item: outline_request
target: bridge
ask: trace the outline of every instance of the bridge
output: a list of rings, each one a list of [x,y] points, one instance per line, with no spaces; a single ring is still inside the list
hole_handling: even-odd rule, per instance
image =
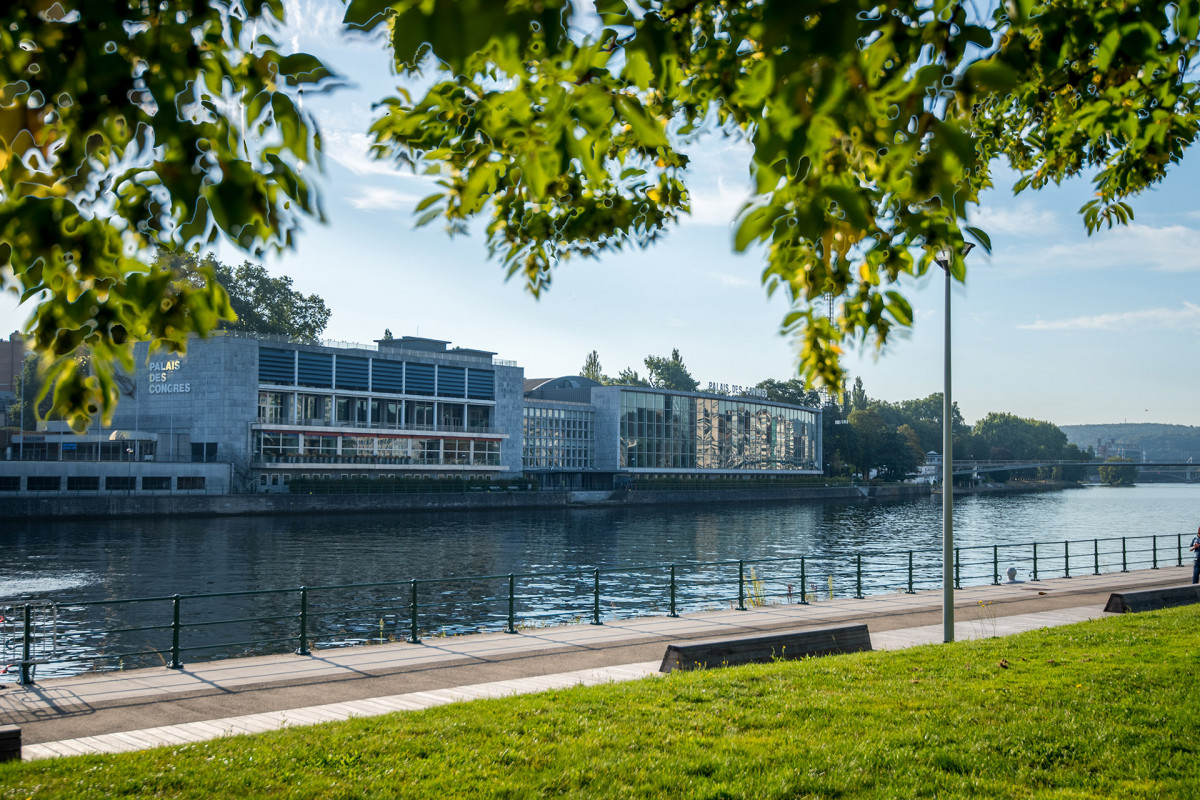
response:
[[[1191,482],[1200,478],[1200,465],[1191,460],[1183,461],[1162,461],[1120,462],[1065,460],[993,460],[955,459],[953,466],[953,475],[970,475],[987,472],[1012,471],[1049,467],[1069,467],[1082,466],[1092,468],[1103,466],[1135,466],[1141,471],[1174,472],[1182,473],[1185,481]]]

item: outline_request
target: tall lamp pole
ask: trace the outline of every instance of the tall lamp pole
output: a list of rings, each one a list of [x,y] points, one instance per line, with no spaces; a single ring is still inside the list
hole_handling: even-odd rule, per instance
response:
[[[951,304],[952,266],[955,254],[949,247],[943,246],[936,254],[935,259],[945,272],[944,329],[943,464],[942,486],[943,512],[943,640],[948,643],[954,641],[954,556],[953,533],[953,460],[951,376]],[[964,243],[959,254],[964,258],[975,245]]]

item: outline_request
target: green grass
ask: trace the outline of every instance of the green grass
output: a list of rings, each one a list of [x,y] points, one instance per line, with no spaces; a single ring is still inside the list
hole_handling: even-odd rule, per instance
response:
[[[662,679],[486,701],[139,753],[0,765],[0,797],[345,798],[549,797],[644,798],[1043,798],[1191,798],[1200,795],[1200,606],[1163,612],[1131,615],[1000,639],[676,675]]]

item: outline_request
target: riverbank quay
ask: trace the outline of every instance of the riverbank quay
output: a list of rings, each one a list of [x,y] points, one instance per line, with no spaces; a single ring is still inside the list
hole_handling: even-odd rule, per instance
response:
[[[238,494],[89,495],[67,496],[56,494],[0,498],[0,520],[33,520],[248,516],[295,516],[315,514],[416,512],[423,511],[560,509],[564,508],[780,502],[810,502],[832,500],[892,500],[928,496],[929,485],[896,484],[875,486],[821,486],[779,489],[707,489],[631,491],[562,491],[556,490],[405,493],[387,494],[286,494],[282,493]]]
[[[941,642],[940,591],[818,601],[807,605],[773,605],[677,617],[643,617],[607,622],[521,630],[517,635],[485,634],[426,639],[418,644],[402,643],[313,652],[310,656],[268,656],[185,665],[181,670],[157,668],[49,680],[25,687],[7,683],[0,691],[0,725],[21,725],[26,760],[64,755],[124,751],[347,718],[418,709],[478,697],[503,696],[582,684],[606,683],[655,675],[667,642],[747,635],[859,622],[869,625],[874,649],[894,649]],[[1099,618],[1110,593],[1183,584],[1191,577],[1185,566],[969,588],[956,592],[956,639],[985,638]]]

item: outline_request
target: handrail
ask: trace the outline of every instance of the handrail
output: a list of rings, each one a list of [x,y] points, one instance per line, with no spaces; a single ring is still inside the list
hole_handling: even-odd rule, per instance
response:
[[[0,663],[48,663],[68,673],[155,655],[177,668],[183,652],[227,656],[239,652],[265,653],[280,642],[298,643],[297,652],[358,642],[421,641],[422,636],[490,629],[516,633],[518,625],[589,620],[595,625],[620,616],[677,613],[716,607],[742,608],[773,603],[808,603],[840,595],[872,602],[870,596],[940,586],[941,549],[928,548],[900,551],[647,563],[492,574],[399,578],[390,581],[82,601],[9,601],[0,619],[17,620],[14,609],[23,609],[24,631],[8,630],[0,640]],[[959,547],[955,553],[956,587],[1001,583],[1002,565],[1031,581],[1089,573],[1183,565],[1185,533]],[[54,609],[54,623],[36,616],[34,606]],[[232,642],[204,632],[229,627]],[[157,649],[147,634],[164,633]],[[17,651],[41,654],[35,661]],[[87,614],[95,608],[107,609],[104,614]]]

